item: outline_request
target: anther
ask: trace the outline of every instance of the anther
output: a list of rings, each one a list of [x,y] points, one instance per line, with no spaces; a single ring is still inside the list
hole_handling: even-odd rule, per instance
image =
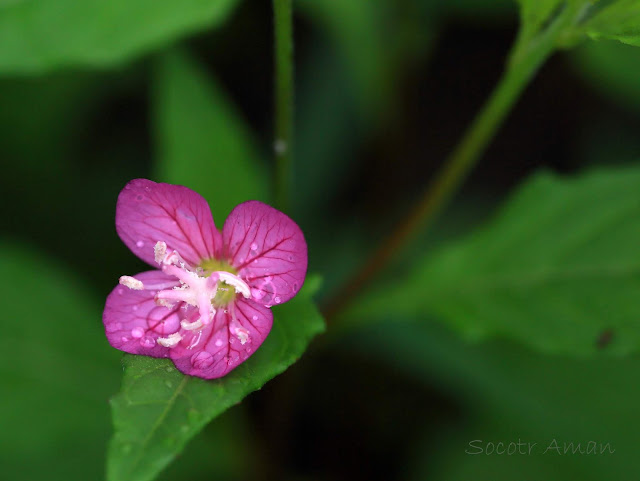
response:
[[[143,282],[130,276],[121,276],[119,279],[119,283],[133,290],[143,290],[144,286]]]
[[[159,241],[155,244],[154,249],[154,256],[155,260],[158,264],[162,264],[166,256],[167,246],[165,242]]]
[[[186,330],[194,330],[199,329],[203,327],[203,323],[201,319],[196,320],[198,321],[193,322],[189,322],[185,320],[181,320],[181,327]]]
[[[165,338],[159,338],[157,339],[157,343],[165,347],[171,348],[176,346],[182,339],[182,336],[177,332],[170,335]]]

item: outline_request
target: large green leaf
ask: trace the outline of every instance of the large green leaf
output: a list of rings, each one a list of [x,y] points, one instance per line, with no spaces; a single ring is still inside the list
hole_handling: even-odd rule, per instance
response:
[[[119,374],[112,366],[120,356],[106,342],[101,321],[101,306],[71,272],[40,253],[17,243],[4,242],[0,243],[0,270],[3,276],[3,334],[0,338],[0,374],[2,378],[2,395],[0,399],[0,454],[1,478],[14,481],[45,479],[52,481],[76,481],[97,480],[103,478],[103,457],[110,428],[107,398],[117,388]]]
[[[184,0],[179,2],[166,0],[18,0],[0,3],[0,72],[35,72],[68,65],[108,66],[162,46],[187,33],[221,24],[239,0]]]
[[[424,259],[417,259],[407,279],[394,282],[387,280],[384,287],[361,299],[346,316],[356,318],[377,312],[386,312],[398,318],[433,313],[471,338],[499,335],[516,339],[543,351],[561,352],[577,355],[590,355],[598,350],[598,339],[612,331],[613,340],[606,350],[613,353],[637,352],[640,343],[640,168],[628,168],[617,170],[597,170],[573,179],[568,179],[545,173],[537,175],[517,191],[497,218],[480,232]]]
[[[640,2],[637,0],[618,0],[610,2],[601,1],[604,7],[585,23],[583,29],[591,38],[598,39],[614,39],[635,46],[640,46]]]
[[[186,443],[210,421],[285,370],[301,356],[312,337],[324,330],[324,324],[310,297],[318,284],[317,279],[310,279],[300,293],[292,300],[281,306],[274,307],[274,323],[272,331],[257,352],[247,361],[221,380],[208,381],[183,375],[175,369],[170,360],[127,355],[124,360],[125,373],[121,392],[112,401],[115,434],[109,449],[107,476],[108,481],[143,481],[153,479],[184,447]]]
[[[219,226],[234,206],[249,199],[266,200],[268,179],[246,124],[211,75],[207,74],[195,61],[182,52],[174,51],[165,55],[160,59],[156,77],[156,86],[154,100],[155,107],[157,156],[157,174],[160,180],[187,186],[202,194],[208,201]]]

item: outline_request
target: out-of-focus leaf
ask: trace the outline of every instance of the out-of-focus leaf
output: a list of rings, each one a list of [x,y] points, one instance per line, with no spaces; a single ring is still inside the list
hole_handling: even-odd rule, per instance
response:
[[[297,97],[297,125],[296,132],[293,195],[295,200],[294,211],[299,217],[317,221],[319,210],[324,216],[330,212],[326,201],[332,198],[345,182],[349,171],[353,169],[356,156],[356,147],[363,132],[357,121],[356,106],[347,86],[349,78],[345,68],[323,44],[312,49],[298,76],[299,91]]]
[[[601,356],[596,359],[580,360],[540,354],[512,342],[498,341],[468,344],[448,329],[436,323],[397,322],[397,318],[387,316],[388,323],[369,323],[349,337],[348,350],[362,350],[369,358],[377,357],[401,370],[438,387],[452,397],[470,418],[454,427],[452,431],[441,430],[437,439],[430,441],[425,461],[431,460],[428,479],[465,480],[460,474],[475,468],[477,479],[505,479],[498,474],[502,469],[538,474],[550,474],[549,481],[619,479],[636,476],[639,471],[636,454],[640,448],[640,441],[628,423],[635,418],[640,398],[640,385],[629,381],[640,368],[640,358],[617,359]],[[512,462],[504,469],[500,465],[508,456],[491,455],[492,461],[480,460],[487,454],[474,456],[464,453],[472,440],[517,442],[519,437],[524,442],[537,443],[530,458]],[[582,443],[583,450],[589,441],[605,444],[610,443],[613,454],[589,455],[556,455],[557,451],[544,452],[555,438],[561,447],[564,442]],[[456,436],[460,443],[443,445],[442,440],[449,435]],[[451,467],[462,463],[470,465],[453,472]],[[468,426],[463,433],[455,430],[460,426]],[[416,465],[415,469],[421,473],[426,468]],[[369,320],[386,318],[375,314]]]
[[[634,47],[614,41],[601,41],[597,42],[586,42],[572,53],[571,57],[583,75],[595,89],[625,108],[640,109],[640,56],[640,52]]]
[[[378,114],[384,107],[384,102],[388,101],[392,89],[391,48],[394,38],[387,35],[391,18],[388,11],[391,4],[386,2],[373,2],[366,0],[328,0],[324,1],[302,0],[298,4],[300,9],[327,31],[347,65],[351,66],[351,74],[353,78],[353,93],[359,103],[362,113],[370,119],[372,115]]]
[[[110,481],[147,481],[153,479],[184,447],[186,443],[210,421],[285,370],[300,357],[313,337],[324,330],[324,323],[311,298],[318,285],[317,279],[309,279],[303,289],[294,299],[283,305],[274,307],[274,326],[265,342],[251,358],[222,379],[210,381],[184,375],[177,371],[170,360],[127,355],[125,359],[125,374],[121,391],[112,401],[115,434],[109,449],[106,479]]]
[[[544,173],[537,175],[518,190],[497,218],[479,233],[424,259],[416,259],[410,275],[403,281],[388,281],[385,286],[361,299],[344,317],[356,318],[379,312],[416,317],[434,314],[469,337],[475,339],[497,335],[512,338],[546,352],[561,352],[574,355],[587,355],[598,352],[598,338],[611,328],[615,334],[615,342],[606,348],[607,352],[620,354],[638,351],[640,342],[640,248],[640,168],[627,168],[616,170],[596,170],[573,179],[567,179]]]
[[[155,107],[157,156],[157,175],[160,180],[187,186],[197,191],[207,199],[217,222],[221,224],[233,207],[247,199],[266,200],[268,180],[248,129],[241,117],[211,76],[206,74],[198,64],[184,53],[174,51],[165,55],[160,59],[156,76]]]
[[[609,2],[601,1],[605,5],[585,23],[582,29],[588,36],[594,39],[614,39],[635,46],[640,46],[640,2],[637,0],[620,0]]]
[[[3,275],[3,317],[0,341],[0,372],[4,381],[0,401],[0,462],[2,479],[21,481],[44,479],[52,481],[83,481],[103,478],[104,454],[110,429],[107,399],[117,389],[119,374],[113,367],[120,355],[106,343],[101,321],[101,308],[82,284],[70,272],[38,252],[17,244],[2,241],[0,245],[0,270]]]
[[[16,73],[37,72],[68,65],[107,66],[126,60],[168,43],[185,34],[223,23],[239,0],[186,0],[178,2],[163,0],[82,0],[19,0],[0,5],[0,71]]]

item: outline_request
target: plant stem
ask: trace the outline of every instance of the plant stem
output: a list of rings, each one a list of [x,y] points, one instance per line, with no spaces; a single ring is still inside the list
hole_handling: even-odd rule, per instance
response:
[[[576,19],[576,10],[568,7],[558,16],[546,30],[533,37],[519,37],[512,50],[506,70],[483,107],[441,169],[429,185],[420,201],[405,219],[382,245],[369,256],[368,260],[345,287],[339,290],[335,298],[329,301],[325,313],[327,319],[331,319],[353,299],[368,282],[385,267],[395,254],[411,240],[421,228],[426,228],[447,205],[480,158],[524,89],[532,79],[539,68],[554,51],[557,39],[568,25]]]
[[[287,212],[289,205],[289,195],[291,179],[292,163],[293,117],[294,80],[293,59],[293,34],[292,11],[292,0],[273,0],[274,20],[274,56],[275,78],[275,126],[274,149],[276,162],[275,197],[277,208]]]

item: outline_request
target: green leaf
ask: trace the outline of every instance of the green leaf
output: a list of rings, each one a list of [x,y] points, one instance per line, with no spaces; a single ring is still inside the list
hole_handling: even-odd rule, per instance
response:
[[[185,0],[178,2],[166,0],[18,0],[0,4],[0,71],[21,73],[42,71],[68,65],[107,66],[124,61],[167,44],[183,35],[199,30],[221,25],[239,0]]]
[[[374,362],[378,359],[391,364],[400,372],[409,374],[444,393],[457,404],[465,417],[451,425],[439,426],[434,437],[426,441],[424,451],[416,451],[416,455],[433,460],[428,471],[417,464],[418,473],[428,472],[429,476],[409,478],[455,481],[466,479],[462,473],[475,472],[474,479],[515,479],[499,475],[502,470],[532,473],[527,479],[542,479],[546,481],[624,479],[631,473],[638,473],[637,457],[640,441],[634,430],[629,428],[629,420],[635,418],[640,400],[640,385],[631,381],[640,368],[640,359],[631,356],[622,359],[601,356],[595,359],[571,359],[534,352],[513,342],[497,341],[470,344],[463,341],[449,329],[436,323],[399,322],[383,322],[363,328],[343,342],[349,350],[364,353]],[[465,454],[469,441],[476,439],[487,441],[518,441],[518,437],[524,442],[538,443],[532,456],[475,456]],[[559,442],[611,442],[614,454],[593,456],[541,454],[554,438]],[[453,435],[460,442],[446,446],[444,441]]]
[[[343,62],[349,67],[352,79],[353,96],[357,99],[364,118],[370,120],[384,110],[385,104],[392,94],[392,44],[397,40],[396,36],[379,35],[388,25],[390,4],[386,2],[373,2],[366,0],[329,0],[325,1],[301,0],[298,5],[302,12],[323,28],[334,43]]]
[[[598,351],[598,338],[611,329],[616,339],[605,350],[617,354],[637,352],[640,345],[640,182],[640,168],[615,170],[597,170],[570,180],[544,172],[537,175],[518,190],[495,220],[482,231],[424,259],[416,259],[408,278],[402,282],[386,281],[384,287],[362,299],[345,317],[357,318],[380,311],[400,317],[434,314],[472,339],[498,335],[515,339],[543,351],[585,356]]]
[[[162,56],[157,69],[154,100],[155,108],[157,155],[157,176],[163,181],[184,185],[197,191],[206,198],[219,225],[236,205],[249,199],[266,200],[268,180],[250,132],[235,108],[210,74],[206,73],[194,60],[184,53],[174,51]]]
[[[636,46],[640,46],[640,2],[637,0],[619,0],[611,2],[607,2],[600,0],[605,5],[585,23],[583,30],[590,37],[594,39],[614,39],[624,43]]]
[[[640,52],[632,46],[615,41],[600,41],[598,42],[586,42],[574,51],[571,56],[579,70],[594,89],[616,102],[625,109],[640,109],[640,64]]]
[[[0,401],[0,463],[3,479],[22,481],[45,479],[52,481],[81,481],[103,479],[103,458],[110,429],[107,398],[117,388],[119,373],[112,367],[120,355],[106,343],[101,320],[101,306],[91,295],[81,281],[65,268],[38,252],[22,245],[1,241],[0,246],[0,271],[6,281],[2,284],[4,329],[0,341],[0,373],[3,385]]]
[[[121,392],[112,401],[113,416],[115,432],[109,449],[107,471],[109,481],[147,481],[153,479],[184,447],[186,443],[210,421],[279,374],[299,359],[312,338],[324,330],[324,323],[310,298],[318,283],[316,279],[309,279],[300,293],[292,300],[281,306],[274,307],[274,324],[271,332],[264,343],[251,358],[222,379],[210,381],[183,375],[174,368],[170,360],[128,355],[124,357],[125,373]]]

